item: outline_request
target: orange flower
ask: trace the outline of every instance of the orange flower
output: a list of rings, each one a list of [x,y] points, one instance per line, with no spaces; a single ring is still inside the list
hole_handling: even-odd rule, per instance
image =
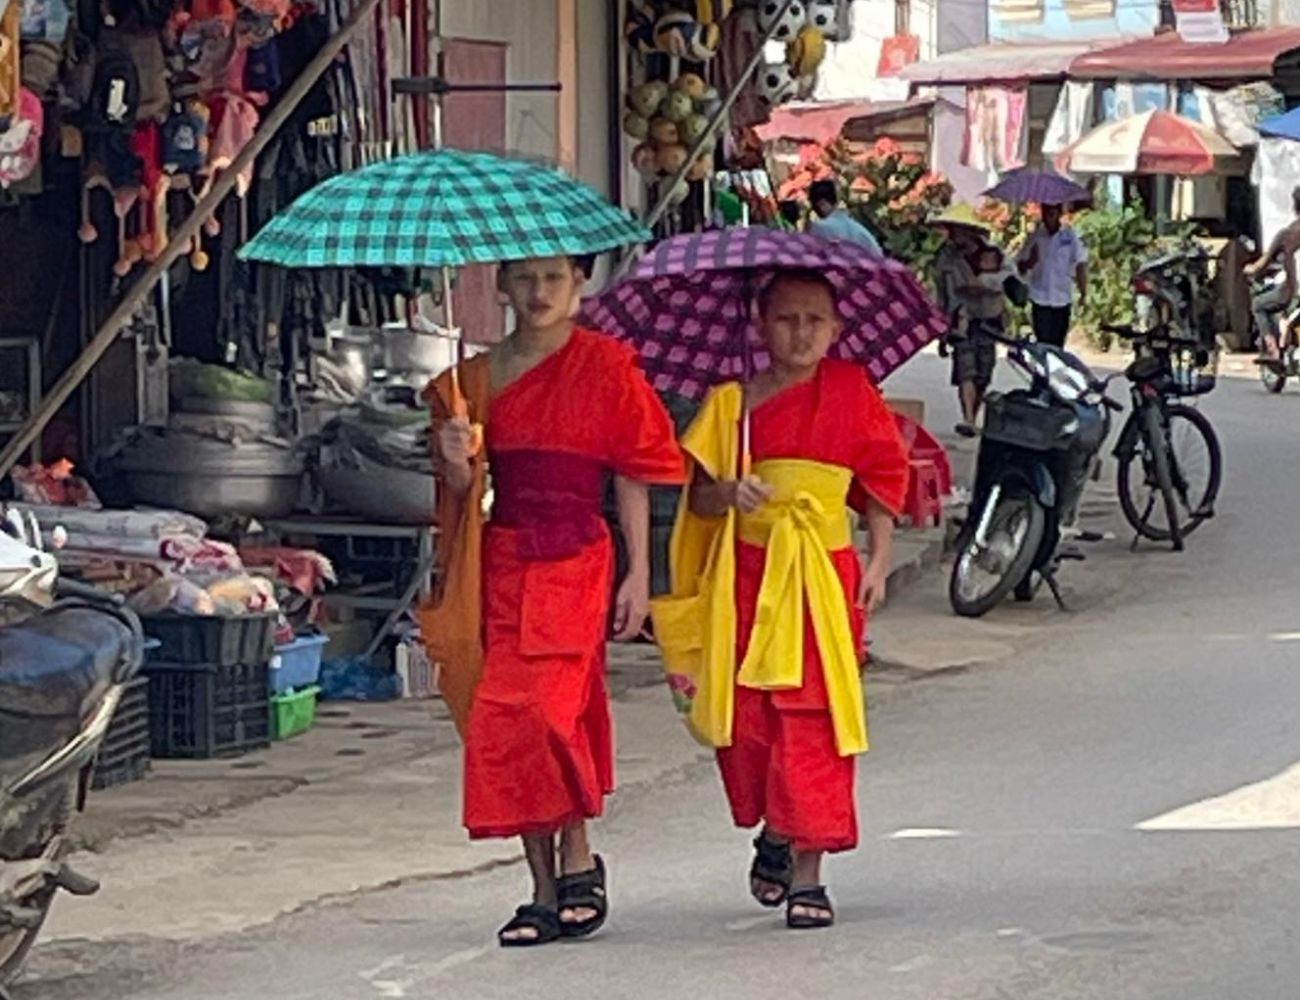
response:
[[[899,145],[892,139],[888,137],[882,137],[874,144],[873,151],[876,156],[882,158],[896,155],[900,150]]]

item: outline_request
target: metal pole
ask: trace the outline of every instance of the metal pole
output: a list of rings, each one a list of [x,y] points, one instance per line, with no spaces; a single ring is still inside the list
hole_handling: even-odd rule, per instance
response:
[[[660,194],[658,200],[645,220],[647,228],[653,229],[667,212],[673,197],[701,152],[714,138],[740,94],[764,59],[764,50],[775,28],[796,0],[786,0],[780,11],[774,18],[768,30],[721,105],[710,120],[704,133],[691,149],[684,163],[668,181],[660,186]],[[640,247],[624,257],[611,280],[615,282],[625,275],[640,253]]]
[[[241,173],[250,166],[286,122],[322,75],[332,64],[366,20],[379,7],[379,0],[360,0],[335,36],[329,39],[266,117],[249,142],[215,181],[209,191],[171,237],[166,249],[130,289],[78,357],[43,398],[41,404],[0,453],[0,477],[6,475],[102,357],[175,261],[185,254],[206,220],[234,188]]]

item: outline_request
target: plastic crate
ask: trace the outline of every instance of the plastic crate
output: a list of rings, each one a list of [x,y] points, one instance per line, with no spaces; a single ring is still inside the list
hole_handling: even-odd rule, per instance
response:
[[[323,651],[329,640],[327,636],[317,635],[307,635],[296,638],[292,643],[277,647],[270,665],[270,686],[273,694],[280,695],[292,690],[305,688],[316,684],[319,680]]]
[[[220,666],[268,662],[272,654],[278,613],[231,617],[201,616],[168,612],[143,618],[145,635],[158,641],[159,646],[148,654],[149,661],[167,664],[204,664]]]
[[[203,759],[238,756],[269,745],[271,725],[268,663],[248,665],[151,663],[145,667],[150,681],[149,701],[152,753],[155,758]]]
[[[91,789],[100,790],[142,779],[150,769],[151,747],[149,701],[149,678],[139,676],[127,686],[96,757],[91,778]]]
[[[319,691],[319,687],[311,686],[296,692],[276,695],[271,700],[273,723],[273,738],[278,741],[290,739],[307,731],[314,725],[316,714]]]

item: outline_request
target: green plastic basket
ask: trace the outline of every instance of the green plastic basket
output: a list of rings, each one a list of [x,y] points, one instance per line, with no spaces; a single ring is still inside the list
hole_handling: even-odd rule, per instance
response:
[[[317,702],[320,689],[317,685],[275,696],[271,699],[274,728],[273,738],[278,741],[290,739],[310,729],[314,724],[317,708]]]

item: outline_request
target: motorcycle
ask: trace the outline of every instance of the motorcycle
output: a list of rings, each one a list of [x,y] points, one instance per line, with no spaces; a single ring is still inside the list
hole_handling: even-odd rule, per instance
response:
[[[1099,381],[1083,363],[1066,351],[1048,345],[997,338],[1008,347],[1010,364],[1028,379],[1028,387],[988,396],[970,514],[959,536],[949,589],[950,602],[956,614],[970,618],[984,615],[1014,593],[1019,600],[1031,600],[1039,583],[1046,583],[1059,607],[1065,607],[1055,575],[1063,560],[1082,557],[1061,547],[1063,530],[1074,523],[1087,481],[1092,477],[1110,427],[1110,411],[1122,409],[1105,395],[1107,382]],[[1095,540],[1094,536],[1079,535],[1082,540]]]
[[[1300,300],[1295,300],[1277,315],[1276,319],[1280,359],[1277,364],[1266,363],[1262,358],[1258,364],[1259,377],[1264,388],[1271,394],[1279,394],[1284,390],[1288,378],[1300,377]],[[1274,267],[1251,283],[1252,298],[1283,285],[1285,277],[1280,267]],[[1262,355],[1264,348],[1264,339],[1252,309],[1251,318],[1251,341],[1257,344]]]
[[[125,688],[143,664],[144,641],[139,620],[118,598],[59,576],[56,559],[45,548],[38,523],[29,513],[0,509],[0,607],[6,622],[0,629],[0,1000],[19,972],[60,890],[76,895],[93,895],[99,884],[71,869],[64,859],[70,822],[84,805],[90,770]]]
[[[1131,288],[1134,298],[1135,327],[1140,333],[1162,328],[1175,339],[1210,344],[1214,342],[1216,327],[1212,295],[1207,294],[1210,284],[1208,251],[1194,243],[1147,261],[1140,266],[1131,279]]]

